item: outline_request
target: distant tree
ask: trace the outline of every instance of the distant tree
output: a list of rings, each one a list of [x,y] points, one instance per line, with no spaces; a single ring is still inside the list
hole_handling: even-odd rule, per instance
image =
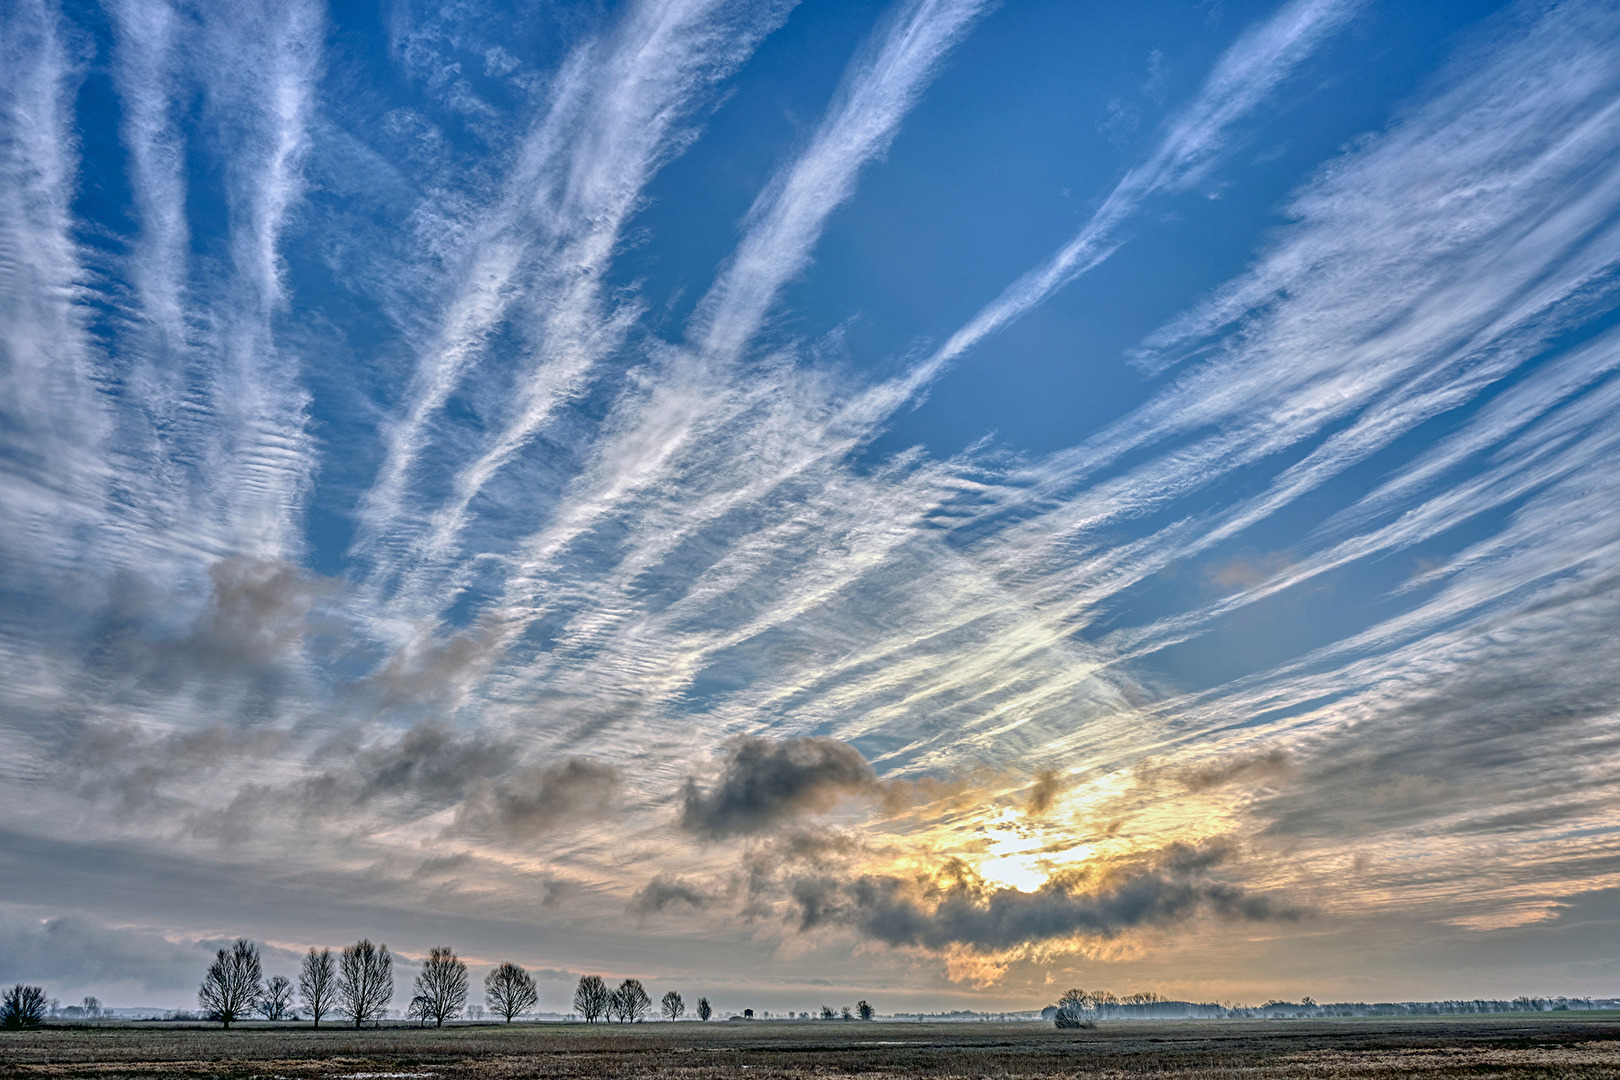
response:
[[[846,1020],[846,1021],[852,1019],[852,1012],[849,1006],[845,1006],[841,1008],[841,1019]]]
[[[45,1018],[46,1002],[43,989],[38,986],[17,984],[0,995],[0,1026],[10,1029],[16,1029],[39,1026]]]
[[[652,1007],[651,999],[638,979],[626,978],[613,994],[617,997],[618,1015],[621,1022],[639,1022],[645,1017]]]
[[[866,1021],[872,1020],[875,1012],[874,1008],[866,1000],[860,1000],[856,1006],[856,1010],[861,1020]]]
[[[299,993],[304,1006],[310,1013],[316,1029],[325,1014],[334,1010],[338,987],[335,961],[330,948],[317,950],[312,946],[303,959],[299,983]]]
[[[468,1017],[475,1021],[482,1021],[485,1010],[483,1006],[473,1004],[468,1006],[466,1012]]]
[[[827,1005],[823,1005],[820,1009],[819,1017],[823,1020],[830,1020],[836,1018],[836,1013],[834,1009]]]
[[[484,980],[485,1001],[491,1011],[502,1016],[508,1024],[515,1016],[526,1012],[534,1007],[538,1000],[534,979],[520,966],[509,962],[504,962],[489,973]]]
[[[207,1018],[219,1020],[226,1029],[234,1021],[245,1018],[255,1008],[263,993],[261,962],[258,948],[245,938],[238,938],[230,949],[220,949],[206,973],[198,994],[199,1003]],[[90,1006],[87,998],[86,1009]]]
[[[269,979],[257,1004],[258,1010],[266,1020],[278,1021],[290,1018],[293,989],[290,979],[278,975]]]
[[[664,995],[661,1002],[662,1012],[666,1019],[673,1021],[683,1015],[685,1010],[684,1002],[679,992],[671,990]]]
[[[412,999],[407,1009],[406,1014],[407,1019],[414,1019],[418,1021],[419,1027],[425,1027],[425,1023],[431,1016],[431,1005],[429,999],[424,994],[416,994]]]
[[[434,1019],[436,1026],[441,1026],[445,1020],[459,1016],[466,1003],[468,992],[468,973],[465,965],[449,947],[433,947],[414,983],[415,994],[425,1000],[426,1017]]]
[[[391,955],[386,945],[375,945],[366,938],[354,945],[343,947],[340,958],[335,1011],[352,1021],[357,1030],[367,1022],[379,1022],[393,997],[393,985]]]
[[[745,1020],[750,1020],[754,1019],[754,1011],[750,1008],[745,1008],[743,1011],[743,1016]]]
[[[611,995],[604,981],[597,975],[584,975],[579,981],[573,1001],[574,1009],[581,1014],[587,1023],[594,1023],[606,1014],[610,1003]]]
[[[93,996],[87,996],[82,999],[81,1006],[84,1011],[84,1015],[88,1018],[98,1018],[102,1016],[103,1010],[99,999]]]
[[[697,1014],[701,1021],[707,1021],[712,1015],[712,1008],[709,1001],[706,997],[700,997],[696,1007]]]

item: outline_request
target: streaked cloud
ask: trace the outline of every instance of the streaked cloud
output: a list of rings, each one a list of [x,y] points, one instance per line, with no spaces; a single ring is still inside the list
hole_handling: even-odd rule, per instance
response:
[[[1046,963],[1148,972],[1170,944],[1191,992],[1244,994],[1267,973],[1228,971],[1252,924],[1328,955],[1369,919],[1454,958],[1457,936],[1553,925],[1614,889],[1615,554],[1620,541],[1620,333],[1611,326],[1620,253],[1620,20],[1604,5],[1516,6],[1472,24],[1397,102],[1337,37],[1388,32],[1369,4],[1293,0],[1233,36],[1153,53],[1165,118],[1134,161],[1075,117],[1087,149],[1054,165],[1096,181],[1083,210],[1027,218],[1067,243],[935,345],[929,315],[889,313],[913,347],[877,357],[831,279],[872,258],[910,274],[928,312],[964,267],[930,269],[862,214],[863,185],[929,182],[978,207],[981,161],[928,158],[929,95],[1027,109],[994,80],[1026,13],[967,0],[899,0],[828,70],[785,4],[642,0],[541,33],[500,11],[395,9],[371,61],[336,43],[359,31],[334,7],[119,0],[96,38],[78,14],[27,2],[5,12],[0,267],[3,356],[0,799],[11,820],[1,870],[24,886],[3,915],[18,955],[69,957],[37,977],[164,989],[204,939],[237,934],[287,944],[455,930],[471,955],[589,970],[684,972],[766,985],[785,957],[850,984],[904,968],[901,993],[1043,993]],[[1311,112],[1310,79],[1363,92],[1385,123],[1296,168],[1281,223],[1256,232],[1269,200],[1223,222],[1230,247],[1171,283],[1131,276],[1120,246],[1208,212],[1216,176],[1233,199],[1255,178],[1234,150]],[[1063,296],[1153,295],[1175,313],[1104,357],[1081,325],[1035,390],[972,368],[975,344]],[[890,439],[975,410],[988,384],[1028,409],[1080,414],[1067,446],[1039,451],[1014,427],[955,451]],[[87,79],[118,105],[113,123],[81,104]],[[1217,57],[1177,102],[1190,54]],[[1077,402],[1060,366],[1085,366],[1087,400]],[[674,220],[714,240],[691,256]]]

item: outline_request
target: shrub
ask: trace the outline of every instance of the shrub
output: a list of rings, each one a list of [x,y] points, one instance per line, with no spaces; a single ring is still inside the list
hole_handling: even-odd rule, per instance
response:
[[[4,992],[0,1002],[0,1026],[12,1029],[39,1026],[45,1017],[45,997],[42,987],[17,984]]]

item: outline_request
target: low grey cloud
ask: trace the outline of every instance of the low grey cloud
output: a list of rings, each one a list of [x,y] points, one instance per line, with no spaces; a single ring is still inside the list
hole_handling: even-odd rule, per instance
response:
[[[393,654],[369,681],[381,691],[381,706],[391,708],[411,704],[435,704],[453,700],[468,680],[486,672],[500,648],[500,637],[490,626],[480,623],[440,640],[419,640]]]
[[[462,851],[439,856],[430,857],[422,861],[412,873],[412,878],[436,878],[452,874],[474,866],[477,860],[471,852]]]
[[[849,879],[803,876],[788,885],[801,931],[828,925],[847,925],[864,938],[895,946],[918,946],[935,950],[961,945],[988,952],[1084,935],[1108,939],[1135,927],[1168,925],[1206,914],[1222,919],[1255,921],[1298,918],[1302,910],[1273,896],[1255,892],[1217,873],[1234,855],[1230,845],[1214,842],[1201,845],[1173,844],[1140,865],[1095,876],[1082,873],[1055,875],[1034,892],[987,886],[961,864],[947,864],[935,880],[924,885],[887,875],[864,875]]]
[[[381,796],[409,793],[419,798],[446,801],[457,797],[477,780],[501,774],[510,767],[512,747],[498,739],[481,732],[460,735],[445,726],[424,723],[411,728],[397,742],[368,749],[356,759],[354,773],[362,785],[356,795],[358,802]]]
[[[746,893],[747,899],[741,911],[745,917],[756,918],[770,915],[772,901],[784,894],[786,881],[807,870],[824,875],[832,874],[835,867],[848,868],[868,849],[867,844],[856,834],[830,829],[811,830],[799,828],[764,837],[749,850],[742,860],[736,879],[737,887]]]
[[[310,628],[310,615],[319,598],[335,590],[335,583],[318,577],[287,561],[276,559],[225,558],[208,569],[213,588],[211,602],[189,642],[195,653],[220,665],[257,666],[281,660],[304,639]]]
[[[1180,770],[1175,775],[1176,779],[1191,791],[1199,792],[1238,782],[1260,782],[1279,779],[1294,775],[1293,761],[1285,750],[1273,749],[1268,751],[1231,757],[1208,764]]]
[[[290,739],[284,730],[267,727],[240,728],[222,724],[177,733],[153,735],[132,722],[116,721],[84,725],[68,751],[65,759],[83,794],[97,798],[114,798],[123,813],[170,810],[185,802],[171,789],[176,783],[208,774],[226,762],[270,758],[287,749]]]
[[[831,738],[807,737],[776,740],[744,736],[732,742],[718,778],[706,791],[689,778],[684,791],[680,824],[691,832],[711,839],[765,832],[805,814],[828,811],[844,796],[881,792],[883,787],[869,763],[854,747]]]
[[[458,802],[481,781],[509,771],[516,750],[510,743],[480,731],[461,733],[444,724],[425,722],[409,728],[393,740],[381,740],[362,746],[342,742],[322,748],[321,757],[338,760],[281,795],[297,801],[302,812],[319,815],[338,813],[379,800],[396,800],[415,810],[435,810]]]
[[[109,927],[76,912],[43,921],[19,916],[0,908],[0,983],[27,982],[44,986],[48,994],[99,984],[122,983],[153,991],[174,991],[194,983],[207,959],[206,950],[194,943],[179,944],[152,932]]]
[[[521,769],[497,782],[484,781],[476,785],[458,813],[457,827],[464,830],[496,833],[515,840],[550,832],[584,818],[595,819],[613,810],[620,779],[617,768],[585,757],[571,757],[559,762]]]
[[[84,663],[89,675],[110,680],[106,691],[126,695],[136,690],[170,695],[191,684],[215,685],[224,680],[244,680],[254,691],[244,703],[263,712],[281,691],[312,636],[320,629],[317,610],[323,599],[337,593],[339,584],[278,558],[228,557],[207,566],[208,598],[178,630],[170,622],[175,611],[187,609],[187,597],[125,573],[112,582],[110,600],[85,645]]]
[[[684,879],[672,875],[660,874],[634,893],[628,909],[631,913],[642,916],[661,912],[672,906],[680,905],[696,909],[707,908],[714,898],[704,890]]]

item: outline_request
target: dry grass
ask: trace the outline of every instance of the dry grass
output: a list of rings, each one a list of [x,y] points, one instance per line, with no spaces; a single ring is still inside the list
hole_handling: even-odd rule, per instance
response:
[[[672,1077],[681,1080],[797,1080],[844,1076],[980,1080],[1080,1076],[1126,1080],[1280,1080],[1286,1078],[1373,1080],[1389,1077],[1550,1080],[1567,1077],[1620,1077],[1620,1015],[1552,1014],[1535,1016],[1390,1020],[1292,1021],[1113,1022],[1092,1030],[1062,1031],[1041,1024],[723,1023],[595,1027],[551,1025],[459,1026],[439,1030],[396,1027],[365,1031],[260,1025],[224,1030],[163,1024],[61,1028],[0,1034],[0,1075],[19,1077],[360,1077],[383,1074],[440,1078],[594,1077]]]

